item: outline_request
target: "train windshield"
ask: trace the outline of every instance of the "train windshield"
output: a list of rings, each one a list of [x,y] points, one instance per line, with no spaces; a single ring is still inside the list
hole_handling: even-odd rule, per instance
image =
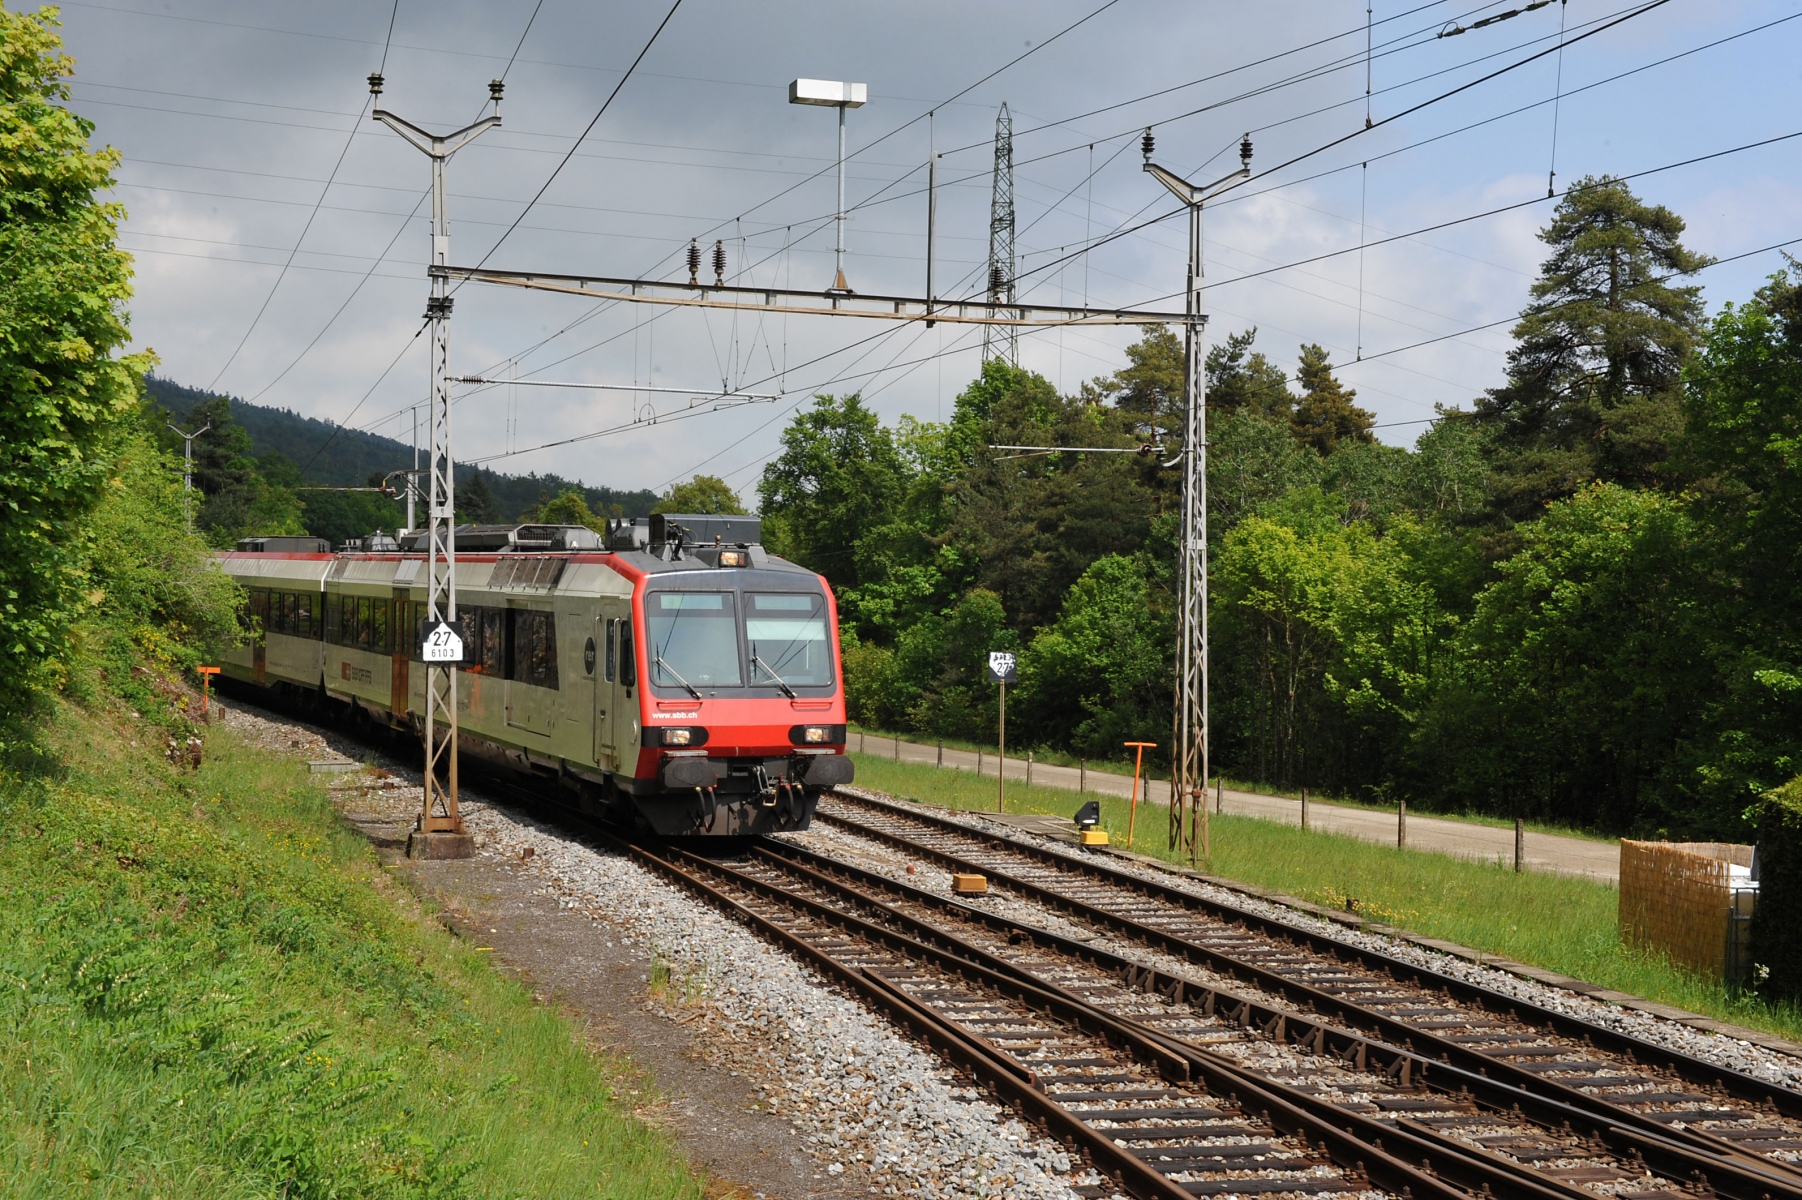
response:
[[[732,592],[655,592],[646,599],[650,661],[647,665],[652,685],[682,689],[699,698],[702,689],[742,686],[742,676],[735,597]]]
[[[832,661],[823,595],[816,594],[785,594],[751,593],[746,595],[747,609],[745,621],[752,685],[827,686],[833,682]]]

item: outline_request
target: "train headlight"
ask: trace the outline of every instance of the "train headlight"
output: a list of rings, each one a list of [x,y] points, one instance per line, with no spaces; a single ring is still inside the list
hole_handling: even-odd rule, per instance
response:
[[[667,728],[663,730],[662,741],[664,745],[685,746],[691,744],[693,731],[687,728]]]
[[[653,737],[647,743],[669,747],[697,747],[707,744],[709,734],[705,728],[691,727],[665,727],[660,729],[654,728],[646,731]]]
[[[718,563],[719,567],[743,567],[747,565],[748,559],[748,552],[741,550],[723,550],[719,552]]]
[[[823,745],[842,744],[845,740],[845,727],[841,725],[799,725],[791,727],[789,734],[791,745]]]

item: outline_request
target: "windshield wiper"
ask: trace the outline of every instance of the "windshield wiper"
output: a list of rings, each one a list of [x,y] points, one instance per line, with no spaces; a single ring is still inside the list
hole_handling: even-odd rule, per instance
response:
[[[654,657],[654,663],[657,668],[671,676],[697,700],[703,699],[702,693],[666,663],[660,654]]]
[[[751,655],[751,661],[754,667],[760,667],[790,699],[798,699],[798,695],[791,686],[787,683],[759,657],[754,646]]]

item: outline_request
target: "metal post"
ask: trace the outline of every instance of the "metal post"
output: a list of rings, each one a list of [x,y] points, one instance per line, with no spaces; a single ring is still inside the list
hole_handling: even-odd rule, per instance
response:
[[[1515,823],[1514,862],[1514,871],[1520,874],[1523,870],[1524,848],[1524,818],[1517,817]]]
[[[1217,777],[1216,784],[1216,814],[1223,814],[1223,794],[1224,790],[1223,777]]]
[[[925,289],[927,318],[926,327],[930,328],[936,323],[929,318],[936,300],[934,289],[934,274],[936,215],[936,199],[938,155],[931,152],[929,159],[927,232],[926,259],[926,284]]]
[[[900,762],[900,739],[898,733],[894,738],[894,754],[893,752],[894,761]]]
[[[848,290],[843,269],[845,203],[846,107],[841,104],[838,108],[838,151],[836,233],[835,258],[835,290],[843,292]]]
[[[1025,782],[1029,787],[1032,783],[1032,771],[1034,760],[1033,754],[1030,750],[1027,756]]]
[[[942,769],[944,764],[943,757],[944,746],[942,738],[938,741],[936,767]]]
[[[1143,753],[1145,748],[1155,748],[1156,743],[1142,742],[1129,742],[1123,744],[1128,748],[1135,748],[1136,753],[1133,783],[1129,811],[1129,824],[1128,845],[1129,849],[1133,846],[1135,833],[1136,817],[1136,806],[1139,795]],[[1150,795],[1150,781],[1148,777],[1145,781],[1145,792],[1148,804]],[[1173,791],[1170,802],[1173,807],[1178,803]]]
[[[1086,758],[1079,760],[1079,794],[1086,792]]]
[[[1397,848],[1402,849],[1406,847],[1406,805],[1405,800],[1398,800]]]
[[[1304,785],[1301,795],[1301,827],[1305,832],[1309,827],[1309,816],[1308,807],[1309,801],[1308,790]]]
[[[998,738],[998,813],[1004,812],[1005,738],[1005,704],[1006,686],[1004,680],[1000,685]]]
[[[790,83],[789,103],[833,107],[838,108],[838,202],[835,217],[835,280],[828,292],[843,296],[851,294],[843,271],[845,202],[846,109],[861,106],[866,102],[867,88],[864,84],[825,80],[797,79]]]
[[[418,411],[417,405],[412,408],[412,473],[407,480],[407,526],[409,533],[416,528],[415,500],[419,467]]]
[[[1194,863],[1199,847],[1206,781],[1210,776],[1208,603],[1205,381],[1205,331],[1202,211],[1204,203],[1250,177],[1251,144],[1247,135],[1240,147],[1242,168],[1205,186],[1194,185],[1152,162],[1153,138],[1148,128],[1142,143],[1145,169],[1189,208],[1189,257],[1185,304],[1185,388],[1183,446],[1178,460],[1184,467],[1178,612],[1178,655],[1173,712],[1172,796],[1170,810],[1170,845],[1176,849],[1187,843]]]
[[[431,324],[431,420],[428,458],[427,551],[427,615],[431,623],[457,621],[453,454],[448,364],[448,322],[452,307],[449,276],[442,270],[450,265],[444,164],[455,152],[501,122],[498,111],[503,85],[496,79],[489,86],[495,113],[446,136],[434,135],[376,106],[371,118],[390,127],[432,160],[432,277],[426,315]],[[425,664],[424,787],[416,838],[408,839],[411,856],[467,857],[474,846],[463,828],[458,799],[458,670],[454,664]],[[378,73],[368,78],[372,95],[380,97],[383,80]],[[445,768],[446,780],[439,780],[439,767]]]
[[[204,427],[192,433],[184,433],[171,423],[166,426],[184,439],[184,521],[191,524],[192,519],[190,494],[192,490],[192,446],[195,439],[211,429],[210,420]]]

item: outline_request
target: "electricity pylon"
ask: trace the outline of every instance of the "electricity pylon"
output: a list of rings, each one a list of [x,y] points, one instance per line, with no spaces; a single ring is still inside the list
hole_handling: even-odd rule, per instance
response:
[[[1196,186],[1151,161],[1155,141],[1148,127],[1142,141],[1144,168],[1189,209],[1189,259],[1185,307],[1185,361],[1184,438],[1180,458],[1183,476],[1177,643],[1178,658],[1174,690],[1170,846],[1175,849],[1187,844],[1193,861],[1210,850],[1206,793],[1210,772],[1209,698],[1207,469],[1205,395],[1205,315],[1203,294],[1202,215],[1203,204],[1249,178],[1252,149],[1248,133],[1240,145],[1241,168],[1209,184]]]
[[[496,79],[488,85],[494,113],[450,134],[435,136],[377,106],[371,117],[391,128],[432,159],[432,225],[431,290],[425,315],[431,326],[431,426],[428,459],[427,548],[427,619],[430,625],[457,621],[454,492],[451,414],[448,373],[448,323],[452,308],[449,278],[441,272],[450,263],[445,164],[455,152],[501,122],[498,109],[504,85]],[[465,857],[474,852],[462,822],[458,800],[458,672],[456,663],[425,662],[424,783],[417,845],[409,838],[409,854],[426,857]],[[370,93],[379,98],[384,81],[379,73],[369,76]],[[444,765],[447,779],[441,782],[437,771]],[[447,728],[441,737],[437,726],[441,718]]]
[[[1003,101],[996,122],[990,233],[988,297],[991,306],[1010,304],[1016,299],[1015,224],[1011,114]],[[1017,366],[1017,331],[1010,327],[984,328],[983,361],[998,356]]]

